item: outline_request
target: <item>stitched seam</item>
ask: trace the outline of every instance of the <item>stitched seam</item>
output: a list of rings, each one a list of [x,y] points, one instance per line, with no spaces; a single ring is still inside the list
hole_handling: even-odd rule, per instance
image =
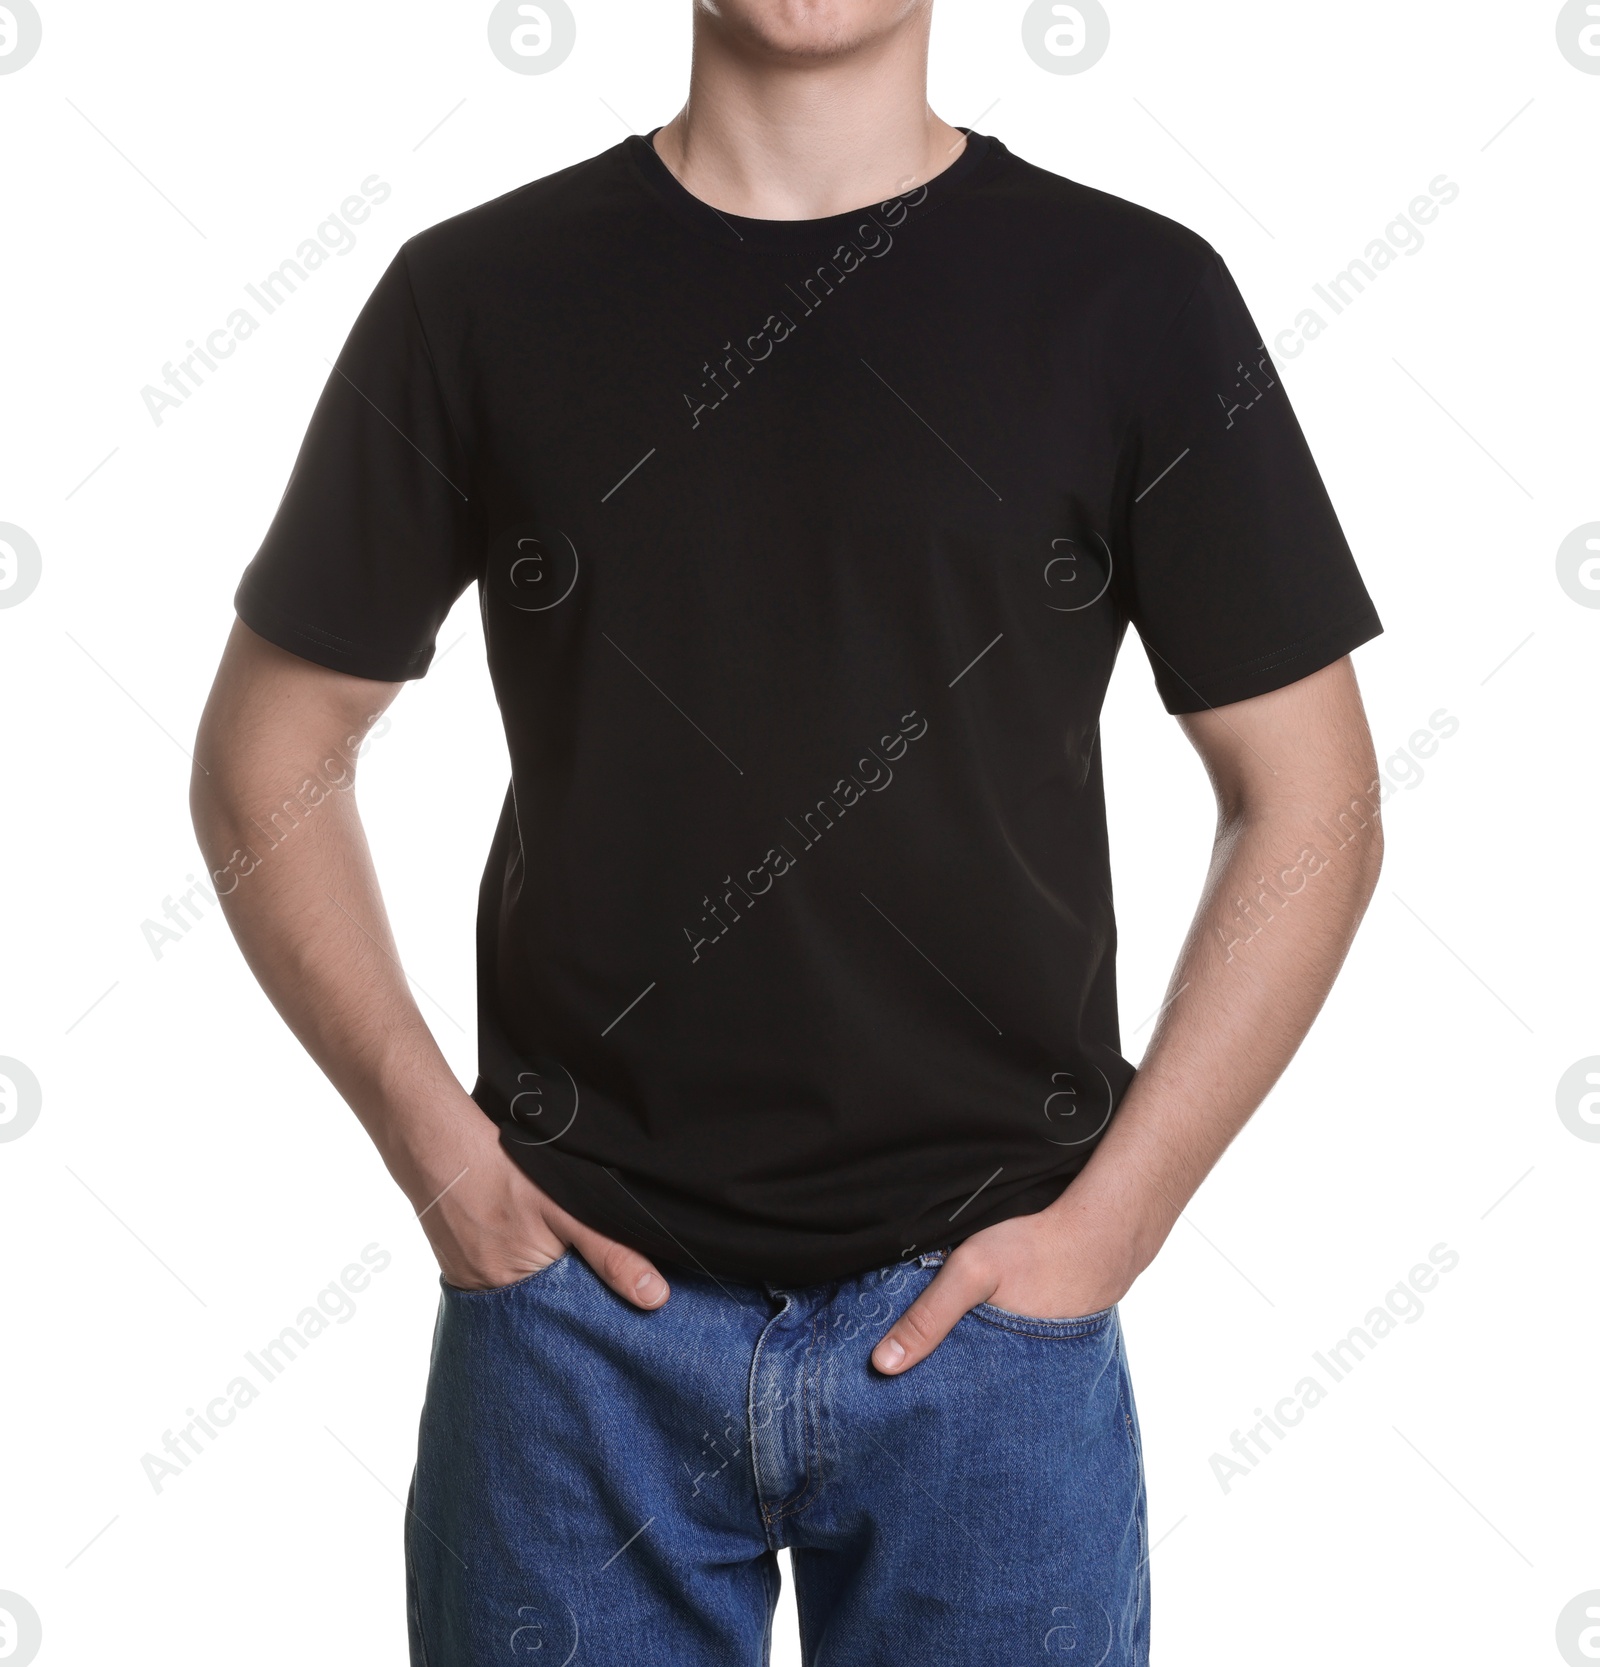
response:
[[[1131,1379],[1122,1338],[1119,1333],[1117,1344],[1119,1375],[1119,1397],[1134,1467],[1136,1524],[1139,1538],[1140,1560],[1137,1573],[1135,1623],[1144,1611],[1144,1594],[1148,1578],[1148,1564],[1151,1553],[1148,1541],[1147,1502],[1142,1452],[1133,1420]]]
[[[1317,632],[1252,659],[1221,669],[1222,673],[1263,669],[1292,657],[1310,645],[1315,644],[1353,624],[1365,617],[1367,611],[1363,609],[1330,623]]]
[[[569,1259],[573,1252],[570,1245],[562,1254],[546,1265],[506,1285],[477,1289],[455,1287],[440,1277],[441,1286],[447,1293],[462,1297],[492,1297],[516,1291],[537,1281]]]
[[[1107,1314],[1106,1318],[1087,1328],[1076,1330],[1042,1330],[1037,1328],[1051,1325],[1049,1321],[1039,1321],[1033,1326],[1009,1323],[993,1314],[982,1312],[977,1308],[967,1311],[970,1317],[995,1328],[1044,1340],[1071,1340],[1099,1335],[1111,1322],[1111,1314]],[[1026,1320],[1026,1316],[1018,1316],[1018,1320]],[[1069,1325],[1076,1322],[1064,1322]]]
[[[814,1487],[820,1487],[820,1416],[812,1420],[813,1404],[821,1398],[814,1394],[813,1377],[820,1376],[820,1354],[817,1350],[817,1332],[821,1313],[820,1309],[813,1313],[810,1339],[801,1371],[801,1422],[802,1452],[805,1456],[805,1469],[803,1479],[798,1489],[773,1509],[773,1520],[796,1514],[812,1502]],[[814,1354],[817,1354],[817,1364],[809,1374],[806,1369]],[[807,1439],[815,1431],[815,1452],[811,1448]]]
[[[414,1593],[411,1602],[413,1621],[416,1631],[419,1652],[422,1659],[422,1667],[429,1667],[430,1659],[421,1619],[420,1604]]]
[[[795,1514],[809,1502],[807,1497],[812,1487],[813,1475],[812,1457],[809,1446],[811,1401],[811,1379],[807,1369],[816,1345],[816,1332],[821,1310],[813,1314],[811,1325],[811,1337],[801,1368],[801,1449],[805,1466],[802,1481],[796,1490],[772,1508],[772,1521]]]
[[[306,639],[323,645],[359,649],[368,646],[318,627],[304,624],[282,610],[255,595],[253,588],[248,588],[247,593],[252,604],[258,611],[271,617]]]
[[[764,1443],[758,1453],[758,1440],[760,1433],[755,1421],[755,1402],[761,1362],[772,1327],[792,1306],[792,1298],[785,1293],[782,1306],[777,1314],[770,1316],[757,1341],[752,1357],[747,1395],[748,1448],[750,1457],[753,1485],[770,1548],[777,1550],[776,1540],[770,1531],[775,1520],[774,1509],[762,1496],[761,1459],[765,1449]],[[767,1428],[771,1428],[773,1418],[769,1418]]]
[[[774,1612],[778,1601],[779,1593],[776,1588],[778,1581],[775,1570],[767,1560],[763,1558],[761,1565],[764,1592],[767,1600],[767,1609],[765,1620],[761,1667],[770,1667]]]
[[[764,1513],[769,1523],[774,1523],[785,1514],[786,1500],[781,1499],[770,1505],[763,1505]],[[801,1382],[801,1414],[803,1431],[806,1400],[806,1378],[802,1367]],[[796,1495],[792,1493],[786,1499],[793,1499]],[[802,1439],[802,1452],[804,1452],[804,1443]],[[801,1482],[802,1489],[807,1483]]]
[[[1143,1468],[1130,1414],[1125,1409],[1124,1418],[1135,1467],[1135,1515],[1140,1555],[1136,1575],[1134,1620],[1136,1624],[1144,1611],[1144,1597],[1150,1553],[1148,1542]]]
[[[1369,618],[1371,610],[1363,608],[1326,625],[1311,635],[1280,646],[1259,657],[1193,673],[1209,683],[1237,674],[1270,669],[1293,660],[1306,651],[1313,650],[1324,641]]]
[[[651,177],[642,160],[628,149],[625,140],[622,147],[626,164],[657,206],[681,226],[685,226],[712,242],[716,247],[742,254],[747,253],[763,257],[788,255],[795,252],[784,242],[772,243],[739,241],[730,246],[721,234],[703,223],[701,217],[676,200],[660,182]],[[954,184],[969,191],[995,169],[1001,157],[1014,163],[1017,159],[1008,152],[1003,153],[991,147],[964,180]],[[916,210],[919,221],[935,210],[953,197],[950,189],[925,201]],[[896,201],[908,191],[844,214],[853,216],[873,216],[888,202]],[[937,185],[942,173],[911,189],[931,188]],[[904,219],[899,227],[886,228],[897,233],[911,223]],[[646,135],[636,135],[653,148],[651,140]]]
[[[345,638],[325,629],[304,622],[261,598],[247,582],[242,593],[249,608],[274,622],[275,626],[287,634],[316,647],[349,650],[358,654],[372,656],[375,652],[371,644]],[[405,655],[402,664],[407,667],[418,665],[428,652],[425,648]],[[378,651],[381,656],[388,651]]]
[[[408,1523],[405,1548],[405,1561],[407,1581],[407,1598],[414,1630],[423,1667],[429,1667],[429,1654],[423,1629],[417,1576],[410,1548]],[[414,1511],[415,1482],[414,1481],[407,1500],[408,1511]]]
[[[822,1427],[825,1413],[825,1402],[821,1390],[821,1380],[828,1347],[827,1328],[821,1325],[821,1316],[819,1310],[818,1329],[820,1335],[813,1372],[813,1397],[812,1406],[813,1426],[812,1471],[814,1486],[812,1497],[804,1502],[806,1507],[822,1494],[824,1483],[824,1475],[822,1459],[823,1437]]]

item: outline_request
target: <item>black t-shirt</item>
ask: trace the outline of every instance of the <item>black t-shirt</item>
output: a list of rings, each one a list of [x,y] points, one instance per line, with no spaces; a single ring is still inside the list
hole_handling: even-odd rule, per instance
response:
[[[475,581],[513,773],[480,893],[478,1102],[534,1180],[581,1220],[658,1258],[732,1277],[806,1283],[856,1272],[1049,1204],[1087,1160],[1134,1072],[1120,1051],[1098,719],[1116,653],[1131,620],[1172,713],[1240,701],[1309,675],[1382,629],[1262,339],[1216,251],[1169,219],[1033,166],[978,133],[931,183],[864,210],[798,223],[724,215],[689,194],[641,136],[420,233],[403,245],[360,315],[317,407],[284,498],[236,597],[244,623],[283,648],[341,672],[388,681],[422,676],[446,611]]]

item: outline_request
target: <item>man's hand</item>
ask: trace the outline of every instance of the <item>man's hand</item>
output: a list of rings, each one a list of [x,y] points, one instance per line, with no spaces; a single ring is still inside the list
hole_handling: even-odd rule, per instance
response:
[[[980,1230],[955,1250],[940,1273],[875,1348],[873,1362],[884,1373],[902,1372],[932,1352],[966,1311],[981,1301],[1040,1318],[1077,1317],[1115,1304],[1155,1255],[1187,1202],[1292,1057],[1334,980],[1376,882],[1382,850],[1376,761],[1350,662],[1346,658],[1281,689],[1219,709],[1187,714],[1180,721],[1207,768],[1217,798],[1218,822],[1206,886],[1140,1069],[1085,1167],[1047,1210]]]
[[[499,1144],[496,1127],[469,1101],[461,1116],[481,1123],[463,1122],[466,1144],[455,1149],[450,1160],[458,1167],[419,1207],[419,1216],[446,1283],[462,1290],[485,1290],[514,1283],[551,1265],[571,1247],[614,1292],[642,1309],[658,1308],[668,1299],[669,1286],[647,1257],[583,1224],[545,1195]],[[408,1195],[435,1185],[406,1176]],[[391,1161],[391,1168],[403,1174],[414,1166]],[[437,1181],[439,1171],[437,1154],[428,1165]]]
[[[580,1223],[541,1192],[500,1145],[496,1127],[463,1091],[417,1009],[394,943],[352,791],[365,737],[402,687],[333,672],[275,647],[236,622],[200,727],[192,791],[195,828],[226,915],[249,964],[275,1006],[360,1119],[422,1222],[446,1281],[462,1289],[490,1289],[538,1272],[571,1247],[623,1298],[647,1310],[667,1301],[667,1283],[645,1257]]]
[[[1014,1217],[976,1233],[955,1248],[926,1290],[905,1311],[873,1351],[872,1362],[879,1371],[892,1375],[904,1372],[932,1353],[964,1314],[979,1303],[989,1302],[1018,1314],[1047,1319],[1075,1318],[1105,1309],[1121,1299],[1144,1264],[1129,1234],[1088,1229],[1081,1213],[1064,1209],[1064,1200],[1039,1213]]]

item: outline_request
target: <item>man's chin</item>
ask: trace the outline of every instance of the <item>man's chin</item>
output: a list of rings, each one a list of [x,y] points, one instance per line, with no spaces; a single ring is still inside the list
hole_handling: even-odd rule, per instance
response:
[[[742,48],[769,60],[816,64],[850,55],[888,34],[928,6],[928,0],[776,0],[697,0],[698,11],[715,20],[723,33]]]

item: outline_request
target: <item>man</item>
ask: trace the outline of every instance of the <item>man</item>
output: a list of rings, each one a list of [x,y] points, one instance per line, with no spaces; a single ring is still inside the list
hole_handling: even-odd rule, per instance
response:
[[[276,519],[250,570],[196,749],[195,823],[241,946],[271,999],[365,1125],[437,1252],[443,1290],[407,1532],[412,1660],[445,1667],[533,1655],[595,1664],[761,1662],[768,1647],[779,1547],[791,1547],[805,1660],[821,1664],[1012,1663],[1052,1651],[1112,1665],[1148,1660],[1145,1485],[1116,1305],[1298,1045],[1339,967],[1377,877],[1376,766],[1347,654],[1381,629],[1271,362],[1220,257],[1172,221],[1044,171],[929,112],[924,92],[931,0],[696,0],[690,98],[674,121],[409,239],[362,311],[321,400]],[[439,622],[475,581],[513,772],[479,908],[480,1075],[469,1098],[448,1069],[407,989],[352,798],[332,795],[270,851],[255,830],[427,668]],[[1139,1073],[1120,1053],[1097,715],[1128,623],[1217,789],[1212,869]]]

